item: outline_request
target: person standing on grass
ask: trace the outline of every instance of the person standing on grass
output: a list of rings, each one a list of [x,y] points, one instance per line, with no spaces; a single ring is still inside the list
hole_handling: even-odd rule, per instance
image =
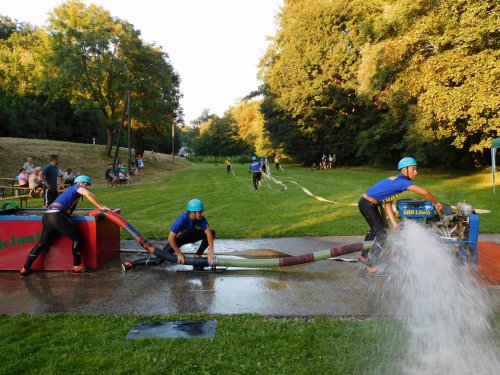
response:
[[[252,156],[252,161],[249,167],[249,173],[253,171],[253,177],[252,179],[255,190],[257,192],[259,191],[258,187],[261,186],[261,162],[258,161],[256,156]]]
[[[187,204],[187,211],[181,214],[172,225],[169,232],[167,243],[163,249],[155,252],[153,257],[146,257],[122,263],[123,270],[127,271],[136,266],[143,265],[158,265],[164,262],[168,254],[177,254],[177,264],[184,264],[185,260],[185,256],[180,249],[183,245],[196,242],[201,240],[201,244],[196,252],[195,257],[202,257],[205,250],[209,247],[208,256],[208,263],[212,265],[214,258],[214,245],[215,231],[210,228],[207,220],[204,216],[204,204],[199,199],[192,199]],[[194,269],[203,269],[203,267],[196,267],[195,265]]]
[[[59,233],[72,239],[72,250],[74,262],[73,271],[75,273],[91,272],[93,269],[84,266],[81,259],[81,252],[83,244],[83,237],[70,217],[77,205],[80,197],[84,196],[92,203],[101,210],[109,210],[109,208],[101,204],[94,195],[87,189],[91,184],[91,179],[87,176],[82,175],[76,178],[74,184],[68,188],[53,202],[48,207],[42,218],[43,227],[40,241],[31,250],[22,269],[20,271],[20,276],[27,276],[32,273],[31,267],[42,251],[48,250],[51,244]]]
[[[137,174],[140,175],[142,175],[143,174],[144,164],[142,157],[142,155],[139,155],[136,159]]]
[[[39,175],[40,179],[44,185],[44,204],[46,208],[57,198],[58,194],[58,186],[57,179],[59,175],[58,167],[59,163],[59,156],[53,153],[50,157],[50,163],[44,167],[41,171]]]
[[[280,159],[278,154],[276,154],[274,160],[275,166],[277,171],[279,171],[280,165]]]
[[[225,162],[226,168],[228,175],[231,172],[232,168],[232,162],[230,157],[229,156]]]
[[[399,161],[398,166],[399,174],[395,177],[391,177],[383,180],[370,187],[358,202],[358,207],[361,213],[370,227],[370,231],[365,237],[364,241],[369,241],[374,240],[372,251],[372,257],[368,259],[368,251],[364,249],[358,261],[367,265],[366,271],[370,274],[375,274],[378,270],[377,265],[380,259],[386,239],[386,235],[385,214],[381,213],[383,204],[392,225],[394,231],[399,230],[399,225],[396,220],[392,207],[392,203],[399,194],[407,190],[421,195],[433,203],[437,211],[441,210],[442,206],[431,192],[413,183],[417,175],[417,163],[415,159],[410,157],[405,157]]]

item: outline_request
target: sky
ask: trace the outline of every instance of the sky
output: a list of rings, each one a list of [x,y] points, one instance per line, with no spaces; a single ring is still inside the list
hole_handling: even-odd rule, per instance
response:
[[[283,4],[283,0],[141,0],[137,1],[123,0],[83,0],[87,4],[94,3],[109,11],[111,15],[130,22],[141,34],[144,41],[161,47],[167,53],[174,68],[181,78],[180,89],[183,95],[181,102],[184,112],[185,123],[189,123],[201,115],[205,108],[221,117],[225,111],[240,99],[258,88],[261,83],[257,80],[258,62],[266,50],[269,36],[274,36],[276,31],[275,18]],[[27,22],[39,26],[44,26],[51,11],[63,2],[62,0],[1,0],[0,15],[7,16],[20,22]]]

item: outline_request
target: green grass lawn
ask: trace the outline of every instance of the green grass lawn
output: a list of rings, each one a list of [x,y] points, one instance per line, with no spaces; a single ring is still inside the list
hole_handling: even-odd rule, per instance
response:
[[[273,177],[285,183],[286,191],[281,185],[265,180],[259,192],[255,192],[246,166],[234,165],[236,176],[226,173],[225,166],[203,163],[198,163],[155,182],[135,184],[114,189],[97,187],[94,191],[100,200],[109,206],[121,208],[123,216],[148,238],[157,239],[165,237],[171,224],[180,213],[185,210],[187,201],[192,198],[200,198],[206,205],[205,215],[219,238],[298,237],[305,236],[362,235],[369,229],[355,205],[365,190],[379,180],[392,175],[395,171],[369,168],[342,168],[332,171],[316,171],[296,166],[285,166],[285,171],[273,172]],[[440,201],[454,205],[465,199],[477,208],[490,209],[491,213],[481,215],[480,232],[485,233],[500,233],[500,209],[497,197],[493,196],[487,173],[477,173],[464,176],[434,172],[422,169],[416,183],[432,191]],[[306,194],[292,181],[297,182],[316,195],[339,203],[321,202]],[[400,197],[420,197],[411,193],[404,193]]]
[[[0,316],[0,374],[126,374],[401,374],[398,365],[405,352],[405,336],[399,321],[383,318],[369,319],[316,317],[312,318],[277,318],[252,315],[173,315],[148,317],[116,315],[52,314],[33,316],[23,314],[14,317]],[[154,339],[126,340],[126,334],[136,323],[169,320],[199,320],[216,319],[218,323],[215,337],[210,339]],[[492,328],[496,338],[500,337],[500,316],[492,321]]]
[[[0,316],[0,374],[62,374],[67,373],[140,374],[339,374],[370,373],[390,373],[400,353],[403,340],[397,322],[383,319],[362,320],[358,319],[306,318],[269,318],[252,315],[218,316],[196,315],[152,317],[69,314],[50,314],[39,316],[20,315],[15,317]],[[127,333],[138,321],[216,319],[218,323],[215,339],[155,339],[125,340]]]
[[[203,200],[206,206],[206,216],[220,238],[241,238],[344,235],[364,235],[368,229],[356,206],[348,205],[356,203],[367,188],[382,179],[395,174],[396,170],[368,167],[344,167],[331,171],[312,171],[306,167],[284,165],[285,171],[272,170],[273,176],[284,183],[287,189],[283,190],[281,185],[265,181],[258,194],[254,191],[247,165],[234,164],[236,177],[227,173],[224,164],[195,163],[191,164],[183,158],[157,153],[157,162],[152,162],[146,154],[145,175],[136,177],[136,183],[116,189],[107,188],[103,171],[112,159],[104,155],[104,145],[77,144],[66,142],[13,138],[0,138],[0,151],[7,155],[17,155],[0,164],[0,177],[14,177],[29,155],[33,157],[36,165],[47,165],[49,153],[61,154],[61,169],[71,167],[91,176],[94,183],[92,188],[102,202],[109,206],[121,208],[123,216],[148,238],[160,239],[165,237],[172,222],[184,210],[188,200],[195,197]],[[474,172],[445,172],[420,168],[416,183],[432,191],[440,201],[454,205],[465,199],[475,207],[492,210],[490,214],[481,215],[480,233],[500,233],[500,194],[493,196],[491,184],[491,169]],[[337,204],[319,201],[307,195],[291,181],[297,182],[318,196],[341,203]],[[29,207],[41,207],[42,201],[30,200]],[[121,161],[127,158],[126,150],[121,148]],[[419,197],[406,192],[400,197]],[[90,207],[89,202],[84,202],[81,207]]]
[[[381,374],[398,373],[397,364],[404,350],[404,337],[398,321],[388,319],[288,318],[279,319],[249,315],[214,316],[210,315],[174,315],[150,317],[113,315],[53,314],[33,316],[23,314],[11,317],[0,315],[0,374],[61,374],[65,373],[148,374]],[[258,194],[254,190],[246,166],[234,165],[237,178],[227,173],[224,166],[202,163],[190,165],[180,160],[175,166],[166,157],[160,163],[147,165],[146,174],[133,184],[113,189],[103,186],[100,166],[90,174],[98,182],[92,187],[100,201],[108,206],[121,208],[123,216],[149,239],[164,239],[172,222],[185,208],[187,201],[192,198],[202,199],[206,206],[206,216],[220,238],[240,238],[351,235],[363,235],[368,228],[354,204],[368,187],[383,178],[393,175],[395,171],[386,169],[345,167],[332,171],[312,171],[307,168],[285,165],[285,171],[273,172],[273,176],[288,186],[285,191],[281,185],[265,181]],[[463,174],[422,169],[416,183],[429,189],[443,202],[455,205],[464,198],[476,208],[490,209],[492,213],[481,215],[481,233],[500,233],[500,209],[497,196],[492,195],[490,171]],[[126,335],[136,322],[173,319],[217,319],[219,324],[215,339],[125,340]],[[321,202],[307,195],[293,181],[301,185],[316,195],[339,203]],[[500,318],[498,314],[492,323],[495,337],[500,337]],[[41,207],[41,200],[30,200],[30,207]],[[92,207],[86,200],[79,207]],[[417,197],[406,192],[402,197]],[[82,147],[83,154],[91,146]],[[123,239],[128,235],[122,230]]]

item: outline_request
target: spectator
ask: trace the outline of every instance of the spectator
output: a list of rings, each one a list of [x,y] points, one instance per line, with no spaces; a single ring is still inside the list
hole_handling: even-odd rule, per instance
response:
[[[39,176],[41,180],[44,184],[44,203],[47,207],[57,198],[58,194],[58,188],[57,184],[58,172],[59,156],[53,153],[50,157],[50,163],[42,169]]]
[[[142,157],[142,155],[138,155],[140,156],[137,156],[136,161],[137,173],[138,175],[142,175],[143,174],[144,164]]]
[[[126,163],[121,163],[120,170],[120,172],[126,176],[129,174],[128,171],[129,173]]]
[[[72,168],[67,168],[66,172],[64,172],[63,177],[64,185],[70,186],[73,185],[74,181],[74,180],[76,177],[75,173],[72,170]]]
[[[274,160],[275,166],[277,171],[279,171],[280,167],[280,159],[278,154],[276,154]]]
[[[28,175],[33,173],[34,171],[34,169],[32,157],[27,157],[27,159],[26,163],[24,163],[23,167]]]
[[[109,162],[108,167],[105,171],[105,179],[111,184],[112,188],[116,188],[118,181],[118,177],[114,174],[113,169],[113,164]]]
[[[29,175],[28,181],[28,185],[31,190],[32,188],[32,197],[41,197],[43,194],[43,185],[39,177],[39,176],[41,169],[40,167],[36,167],[33,173]]]
[[[36,189],[43,188],[43,185],[40,180],[39,175],[41,169],[40,167],[36,167],[33,172],[33,173],[29,175],[28,182],[28,186],[32,189]]]
[[[18,185],[21,187],[28,187],[28,179],[29,177],[27,173],[26,172],[25,168],[21,168],[18,177]]]
[[[119,180],[122,184],[123,182],[127,183],[130,183],[131,178],[127,171],[126,172],[126,167],[123,163],[122,166],[119,171]]]

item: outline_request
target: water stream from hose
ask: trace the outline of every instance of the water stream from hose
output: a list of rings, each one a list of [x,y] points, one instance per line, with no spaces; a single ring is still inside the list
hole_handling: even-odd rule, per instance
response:
[[[407,222],[400,231],[389,238],[390,248],[385,258],[387,278],[381,294],[386,296],[392,295],[391,304],[395,314],[401,318],[408,338],[408,346],[398,372],[405,374],[433,375],[454,374],[497,374],[500,368],[499,350],[495,345],[489,321],[493,313],[487,291],[475,280],[473,267],[460,260],[449,245],[441,243],[430,230],[415,222]]]

